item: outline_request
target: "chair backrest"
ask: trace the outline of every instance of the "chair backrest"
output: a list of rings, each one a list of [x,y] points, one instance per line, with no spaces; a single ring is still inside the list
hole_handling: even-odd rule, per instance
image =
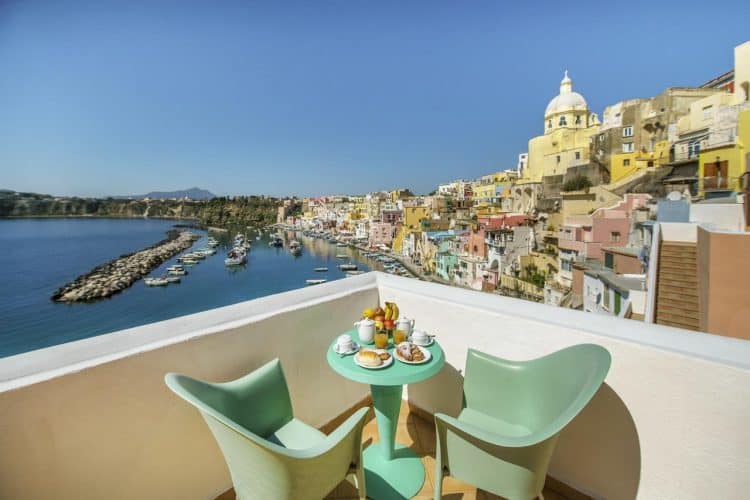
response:
[[[224,383],[209,383],[178,374],[168,374],[165,380],[168,386],[178,395],[196,407],[203,413],[208,413],[219,421],[232,421],[260,437],[267,437],[293,418],[291,399],[280,362],[276,359],[237,380]]]
[[[564,349],[543,357],[528,361],[510,361],[469,349],[464,384],[465,405],[510,423],[525,427],[532,433],[554,422],[561,429],[586,405],[599,388],[608,371],[611,361],[610,353],[601,346],[590,344],[581,344]]]

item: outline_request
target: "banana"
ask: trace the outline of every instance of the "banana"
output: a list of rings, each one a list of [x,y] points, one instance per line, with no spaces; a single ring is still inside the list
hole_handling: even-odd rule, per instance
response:
[[[392,308],[390,303],[386,302],[385,305],[385,319],[388,320],[392,319]]]
[[[398,319],[399,318],[399,314],[400,312],[398,306],[394,303],[392,303],[391,306],[392,314],[392,318],[394,321]]]

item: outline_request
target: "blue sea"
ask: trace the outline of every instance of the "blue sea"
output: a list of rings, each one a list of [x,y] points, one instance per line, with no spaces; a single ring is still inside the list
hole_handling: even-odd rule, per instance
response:
[[[121,255],[139,250],[162,240],[176,222],[171,220],[123,219],[0,219],[0,357],[7,356],[248,300],[306,286],[305,279],[342,279],[347,276],[336,267],[343,261],[335,257],[343,252],[365,272],[378,264],[360,255],[356,249],[338,247],[325,241],[298,236],[304,250],[299,257],[292,256],[286,248],[268,247],[268,234],[257,240],[258,232],[247,230],[252,246],[246,267],[228,268],[223,263],[229,241],[229,234],[216,233],[211,235],[224,242],[217,253],[191,268],[180,284],[163,287],[147,287],[141,279],[121,293],[97,302],[70,304],[52,302],[50,296],[61,286],[95,267]],[[165,268],[176,262],[176,256],[152,272],[153,277],[165,274]],[[190,229],[202,235],[192,249],[205,247],[207,235],[205,231]],[[329,267],[328,272],[314,272],[315,267]],[[288,232],[287,241],[293,236]]]

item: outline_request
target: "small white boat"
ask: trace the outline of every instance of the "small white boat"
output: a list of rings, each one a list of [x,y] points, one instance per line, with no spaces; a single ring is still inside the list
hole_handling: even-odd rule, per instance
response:
[[[187,274],[187,271],[184,269],[173,269],[167,268],[167,273],[172,276],[182,276]]]
[[[364,273],[364,271],[356,270],[350,270],[345,273],[349,276],[354,276],[359,275]]]
[[[326,272],[328,271],[328,267],[318,267],[313,270],[316,272]]]
[[[189,258],[184,258],[180,259],[182,260],[178,259],[182,264],[190,266],[193,266],[199,263],[199,261],[195,259]]]
[[[166,278],[161,278],[152,277],[148,278],[144,278],[144,283],[148,286],[166,286],[170,283],[169,282]]]
[[[175,284],[180,283],[181,279],[179,276],[168,276],[164,279],[168,280],[166,281],[171,284]]]
[[[352,263],[347,263],[349,264],[340,264],[339,267],[342,271],[348,271],[357,270],[357,265]]]
[[[307,285],[312,285],[321,284],[327,282],[327,279],[307,279],[306,282]]]
[[[337,254],[336,257],[338,259],[348,259],[349,257],[348,255],[342,254]]]

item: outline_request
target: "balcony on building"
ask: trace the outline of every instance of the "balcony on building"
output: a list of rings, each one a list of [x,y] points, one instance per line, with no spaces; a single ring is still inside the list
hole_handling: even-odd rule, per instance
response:
[[[612,354],[612,365],[604,385],[561,435],[549,471],[549,484],[558,490],[548,498],[668,499],[740,498],[750,491],[750,432],[750,345],[747,341],[555,307],[375,272],[0,359],[0,410],[2,426],[0,498],[108,498],[203,499],[224,498],[232,483],[221,453],[199,413],[169,391],[162,380],[166,372],[178,372],[209,381],[230,381],[278,357],[286,373],[296,416],[324,430],[356,406],[367,403],[369,387],[346,380],[332,371],[324,358],[332,339],[351,328],[363,309],[385,301],[396,301],[405,315],[416,319],[417,326],[437,335],[446,357],[446,367],[434,378],[405,388],[403,429],[399,441],[419,440],[420,432],[431,432],[431,415],[438,412],[456,415],[461,406],[462,375],[468,348],[511,359],[533,359],[575,344],[592,343],[604,346]],[[444,484],[447,498],[462,497],[456,481]],[[428,449],[423,455],[426,462],[435,459]],[[434,475],[428,467],[427,482]]]

